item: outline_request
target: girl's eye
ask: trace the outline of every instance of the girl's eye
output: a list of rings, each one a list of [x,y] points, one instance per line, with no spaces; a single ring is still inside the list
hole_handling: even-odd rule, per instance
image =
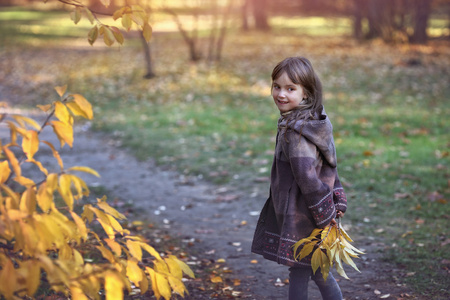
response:
[[[292,88],[287,89],[290,91],[294,91],[296,89]]]

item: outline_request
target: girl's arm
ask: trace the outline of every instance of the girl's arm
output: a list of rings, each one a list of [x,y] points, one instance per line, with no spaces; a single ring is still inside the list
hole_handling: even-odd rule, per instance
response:
[[[317,147],[301,135],[299,144],[298,141],[298,136],[289,138],[288,147],[289,151],[288,155],[294,177],[302,193],[302,197],[306,203],[318,227],[323,228],[327,226],[336,216],[336,208],[333,200],[334,196],[333,192],[325,182],[329,182],[332,186],[336,175],[336,168],[323,169],[320,179],[318,178],[316,168],[321,159]]]

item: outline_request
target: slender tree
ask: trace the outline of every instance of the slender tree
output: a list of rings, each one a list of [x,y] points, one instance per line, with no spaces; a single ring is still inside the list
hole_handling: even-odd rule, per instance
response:
[[[431,9],[431,4],[432,0],[415,0],[414,3],[414,33],[410,38],[410,42],[415,43],[423,44],[427,42],[428,38],[427,31],[428,21]]]

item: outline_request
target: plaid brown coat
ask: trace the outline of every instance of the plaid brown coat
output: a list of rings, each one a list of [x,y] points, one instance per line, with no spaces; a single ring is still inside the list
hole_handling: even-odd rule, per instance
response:
[[[271,174],[271,182],[270,195],[261,212],[256,228],[252,246],[252,252],[262,255],[267,259],[289,266],[299,266],[310,267],[310,255],[298,263],[294,259],[292,245],[301,239],[309,236],[315,227],[325,228],[335,216],[337,210],[345,212],[347,207],[347,200],[342,186],[339,180],[336,165],[336,154],[332,131],[332,125],[324,110],[314,120],[289,122],[286,116],[281,116],[278,122],[278,131],[275,151]],[[294,110],[293,114],[300,113]]]

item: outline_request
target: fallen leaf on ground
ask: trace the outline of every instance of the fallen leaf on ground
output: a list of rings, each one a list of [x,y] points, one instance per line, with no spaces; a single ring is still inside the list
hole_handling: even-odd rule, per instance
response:
[[[222,278],[219,276],[215,276],[211,277],[211,282],[216,283],[218,283],[223,282]]]

